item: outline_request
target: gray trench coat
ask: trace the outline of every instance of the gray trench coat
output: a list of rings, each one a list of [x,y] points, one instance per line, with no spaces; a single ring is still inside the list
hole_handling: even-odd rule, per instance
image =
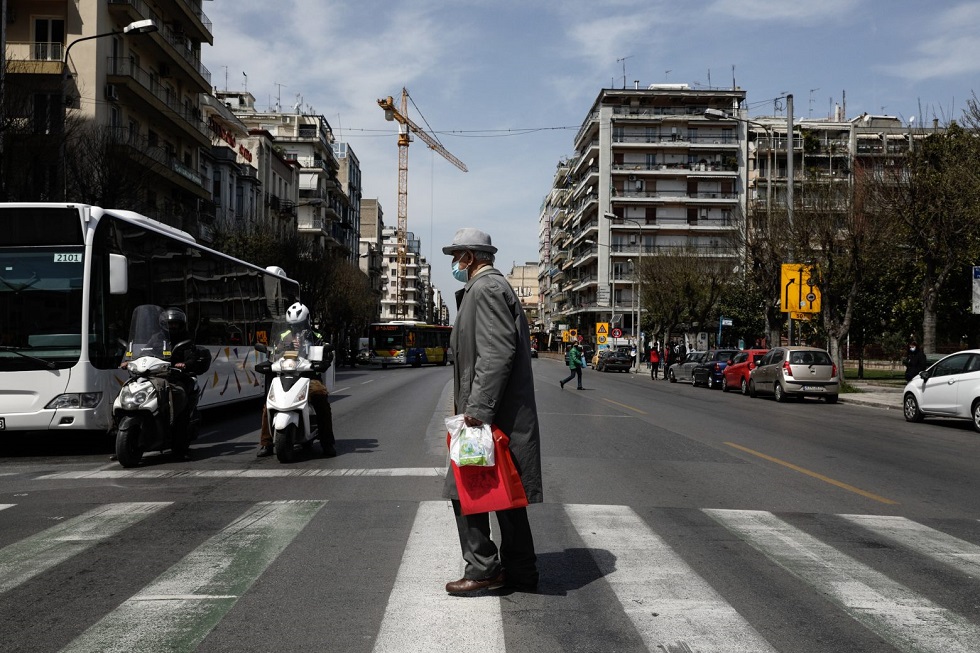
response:
[[[530,504],[543,502],[539,427],[536,409],[531,361],[529,327],[518,297],[499,270],[487,266],[471,278],[462,290],[456,293],[458,311],[450,343],[455,354],[454,373],[454,391],[455,415],[464,413],[500,428],[510,439],[510,450]],[[453,473],[448,472],[443,497],[458,499]]]

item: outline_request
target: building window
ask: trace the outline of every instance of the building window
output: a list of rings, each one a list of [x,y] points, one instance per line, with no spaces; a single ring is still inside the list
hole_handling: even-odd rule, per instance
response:
[[[63,46],[65,38],[64,20],[59,18],[34,18],[34,59],[44,61],[63,61]]]

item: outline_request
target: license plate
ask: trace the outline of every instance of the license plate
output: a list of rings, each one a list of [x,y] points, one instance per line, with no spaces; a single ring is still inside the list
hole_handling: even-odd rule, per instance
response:
[[[1,417],[0,418],[0,430],[5,430],[5,419]]]
[[[826,389],[822,386],[805,385],[802,387],[803,391],[814,392],[822,392]]]

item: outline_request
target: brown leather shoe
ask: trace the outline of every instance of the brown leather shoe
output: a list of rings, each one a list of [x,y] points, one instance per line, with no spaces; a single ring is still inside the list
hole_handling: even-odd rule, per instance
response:
[[[469,579],[464,577],[458,580],[447,583],[446,588],[447,593],[454,595],[466,594],[478,591],[497,589],[504,586],[505,582],[504,572],[502,571],[495,576],[486,579],[480,580]]]

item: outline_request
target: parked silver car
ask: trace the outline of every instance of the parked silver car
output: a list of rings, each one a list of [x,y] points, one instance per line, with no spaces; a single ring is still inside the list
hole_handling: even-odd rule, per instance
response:
[[[822,397],[827,403],[836,403],[838,399],[840,380],[837,367],[826,350],[814,347],[792,346],[772,348],[762,359],[757,367],[750,372],[749,385],[749,394],[752,398],[762,393],[773,394],[776,401],[782,402],[791,397],[801,398],[808,396]]]
[[[707,351],[690,351],[682,361],[672,364],[667,371],[667,377],[672,384],[679,381],[693,382],[693,371],[696,366],[703,361],[707,354]]]
[[[903,412],[906,420],[912,422],[922,421],[924,417],[938,416],[965,419],[971,419],[975,430],[980,431],[980,348],[955,353],[943,358],[908,382],[903,393]]]

